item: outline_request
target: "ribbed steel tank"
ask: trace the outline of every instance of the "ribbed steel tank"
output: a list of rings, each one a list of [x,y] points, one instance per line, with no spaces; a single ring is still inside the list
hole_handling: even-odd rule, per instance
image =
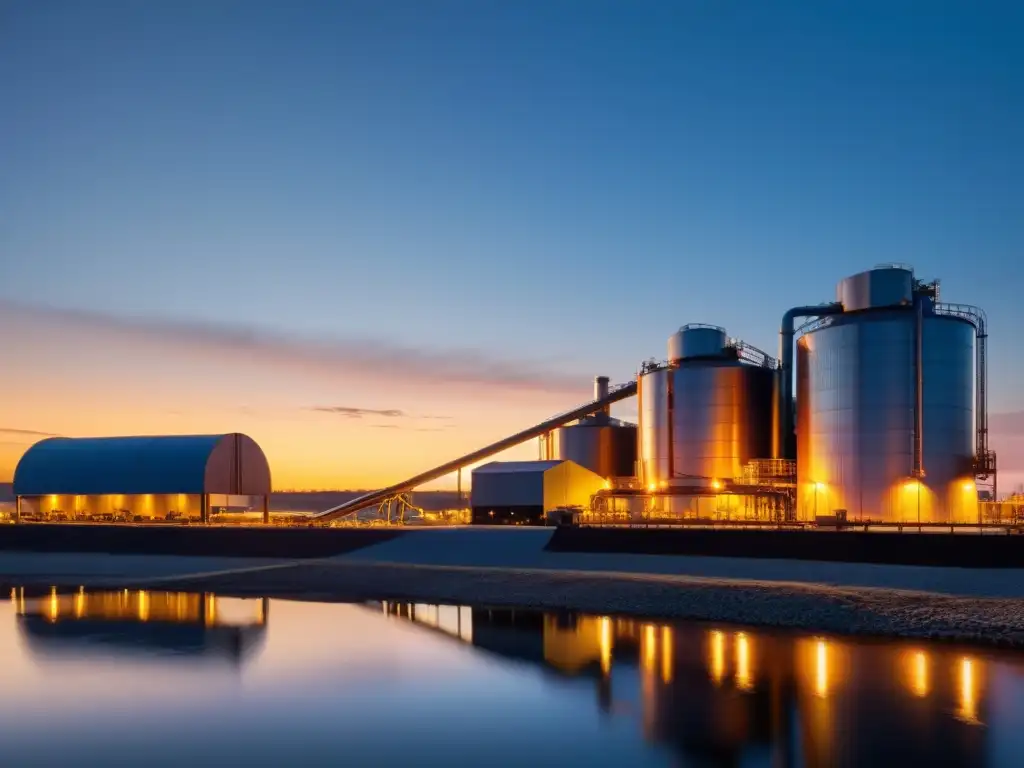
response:
[[[742,358],[741,350],[747,348],[729,341],[724,330],[713,326],[693,325],[684,327],[669,339],[669,360],[667,364],[642,371],[638,380],[641,480],[649,488],[672,486],[708,486],[740,476],[745,464],[752,459],[769,457],[771,449],[774,361],[762,355],[766,364],[753,364]]]
[[[797,344],[797,516],[807,521],[843,508],[850,519],[895,522],[977,522],[977,496],[973,472],[975,428],[975,327],[964,317],[940,310],[927,286],[916,282],[909,268],[886,266],[842,280],[836,293],[844,312],[827,318],[800,337]]]
[[[636,476],[637,426],[599,414],[570,425],[553,430],[546,438],[547,453],[543,458],[573,461],[606,478]]]

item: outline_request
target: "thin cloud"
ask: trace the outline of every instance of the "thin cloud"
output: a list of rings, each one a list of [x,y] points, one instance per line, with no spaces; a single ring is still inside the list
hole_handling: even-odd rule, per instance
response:
[[[459,385],[510,391],[514,390],[567,395],[576,398],[586,394],[588,377],[555,370],[525,361],[495,359],[473,349],[442,350],[408,347],[385,340],[366,338],[317,338],[286,334],[250,327],[172,319],[153,319],[82,310],[74,310],[0,300],[0,317],[7,315],[11,321],[31,321],[40,325],[94,329],[138,338],[153,346],[176,344],[193,349],[202,348],[220,353],[232,353],[273,365],[316,369],[341,376],[399,377],[404,380],[443,386]]]
[[[314,406],[307,409],[316,412],[333,414],[352,419],[360,419],[366,417],[379,417],[393,419],[402,419],[432,421],[452,421],[454,417],[447,415],[425,414],[412,414],[400,409],[375,409],[347,406]]]
[[[15,435],[20,435],[28,437],[54,437],[61,436],[56,433],[25,429],[2,427],[0,427],[0,434]]]
[[[329,413],[339,415],[347,418],[358,419],[368,416],[375,416],[389,418],[404,418],[408,416],[404,411],[397,409],[372,409],[344,406],[314,406],[309,409],[318,412]]]

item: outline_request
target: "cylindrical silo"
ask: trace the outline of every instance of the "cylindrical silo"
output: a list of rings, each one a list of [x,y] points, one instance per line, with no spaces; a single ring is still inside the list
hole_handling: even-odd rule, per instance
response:
[[[553,430],[546,439],[547,446],[545,458],[572,461],[606,478],[635,476],[637,445],[637,426],[626,422],[600,415],[581,420],[577,423]]]
[[[685,327],[669,339],[669,363],[642,371],[638,380],[641,480],[649,489],[673,486],[715,487],[716,482],[728,481],[741,475],[744,465],[752,459],[769,457],[771,451],[772,405],[775,363],[764,355],[762,364],[748,362],[741,354],[742,346],[729,341],[723,329],[711,326],[694,325]]]
[[[843,508],[850,519],[892,522],[977,522],[977,494],[974,479],[976,330],[969,311],[951,311],[935,303],[935,287],[915,282],[911,269],[886,266],[850,277],[840,283],[836,295],[843,309],[801,336],[797,345],[797,516],[808,521]]]
[[[572,424],[554,429],[542,437],[540,443],[540,458],[551,460],[570,460],[606,478],[619,478],[634,477],[636,473],[637,441],[637,426],[611,417],[609,405]],[[609,395],[609,377],[597,376],[594,381],[594,401],[601,400]]]

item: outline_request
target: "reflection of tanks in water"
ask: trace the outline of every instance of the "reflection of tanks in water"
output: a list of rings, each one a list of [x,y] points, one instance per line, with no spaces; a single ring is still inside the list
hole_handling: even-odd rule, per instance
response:
[[[23,589],[13,591],[19,626],[31,652],[41,656],[80,655],[84,651],[217,658],[239,663],[251,656],[263,642],[269,613],[268,599],[235,601],[208,594],[120,590],[90,592],[80,589],[74,593],[59,594],[55,589],[41,597],[26,597]],[[225,615],[225,606],[232,607],[231,603],[245,604],[249,614],[237,620]]]
[[[489,652],[534,663],[563,676],[595,677],[597,702],[602,710],[613,709],[612,692],[633,681],[616,671],[638,670],[644,736],[702,764],[737,765],[756,755],[771,755],[771,764],[820,766],[890,764],[896,755],[905,764],[969,766],[985,764],[987,747],[984,724],[986,662],[945,648],[924,650],[901,643],[847,643],[839,640],[637,621],[632,619],[517,610],[452,608],[472,632],[437,628]],[[429,605],[410,612],[400,604],[388,603],[385,612],[417,621],[431,614]]]

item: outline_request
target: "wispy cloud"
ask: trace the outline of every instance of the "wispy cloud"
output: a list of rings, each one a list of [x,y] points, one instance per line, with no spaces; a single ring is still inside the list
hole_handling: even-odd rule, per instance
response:
[[[18,435],[28,437],[55,437],[60,435],[55,433],[33,430],[16,428],[0,427],[0,434],[13,435]]]
[[[184,319],[158,319],[119,315],[95,311],[73,310],[0,300],[0,320],[24,322],[30,321],[39,325],[93,329],[139,338],[153,345],[178,344],[190,349],[203,348],[223,353],[234,353],[277,366],[312,367],[340,375],[399,376],[403,379],[438,385],[468,385],[478,388],[531,391],[581,396],[586,394],[588,376],[553,370],[527,361],[496,359],[473,349],[430,349],[409,347],[386,340],[367,338],[328,338],[306,337],[252,327],[189,321]]]
[[[401,419],[435,421],[450,421],[454,418],[447,415],[425,414],[413,414],[400,409],[375,409],[347,406],[314,406],[307,409],[312,411],[339,415],[346,418],[359,419],[366,417],[378,417],[392,419]]]
[[[404,411],[397,409],[372,409],[344,406],[314,406],[309,409],[318,412],[336,414],[348,418],[358,419],[368,416],[375,416],[389,418],[404,418],[408,416]]]

